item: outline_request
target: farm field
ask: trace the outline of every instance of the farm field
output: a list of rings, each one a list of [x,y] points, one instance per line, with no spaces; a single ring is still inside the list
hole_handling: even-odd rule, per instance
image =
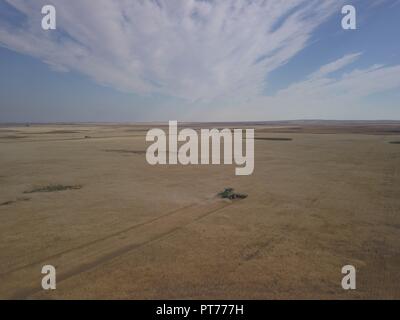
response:
[[[256,129],[254,173],[250,176],[234,176],[234,165],[184,166],[180,165],[150,166],[145,159],[147,130],[158,124],[49,124],[24,126],[8,125],[0,128],[0,298],[35,299],[271,299],[333,299],[400,298],[400,123],[312,123],[292,123],[180,124],[180,127],[204,128],[209,127],[251,127]],[[41,267],[48,264],[57,268],[57,290],[45,293],[41,288]],[[344,291],[341,286],[342,267],[349,264],[357,269],[357,290]],[[247,195],[246,199],[230,200],[218,198],[217,194],[228,187]]]

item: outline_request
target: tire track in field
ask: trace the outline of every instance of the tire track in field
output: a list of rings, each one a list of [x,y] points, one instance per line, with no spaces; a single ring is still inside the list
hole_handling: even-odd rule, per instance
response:
[[[131,251],[156,242],[161,240],[182,229],[193,223],[229,206],[232,203],[221,201],[214,201],[214,202],[198,205],[191,205],[180,209],[142,224],[134,226],[77,248],[69,250],[65,252],[54,255],[47,260],[42,260],[38,263],[33,263],[20,268],[16,271],[8,272],[6,276],[1,277],[2,285],[0,289],[0,297],[9,297],[12,299],[25,299],[34,294],[41,291],[41,280],[44,275],[40,273],[43,265],[48,264],[55,266],[57,270],[57,285],[61,282],[69,278],[97,267],[102,264],[114,259]]]
[[[7,275],[23,269],[31,267],[45,262],[51,260],[55,259],[61,256],[72,252],[95,244],[113,237],[117,236],[134,229],[143,226],[147,225],[174,214],[182,210],[190,209],[188,208],[192,207],[196,205],[192,204],[191,205],[185,206],[169,212],[165,214],[141,223],[136,224],[124,229],[120,230],[119,231],[97,239],[69,249],[63,251],[35,261],[31,263],[20,266],[15,267],[7,271],[0,274],[0,278],[7,276]]]

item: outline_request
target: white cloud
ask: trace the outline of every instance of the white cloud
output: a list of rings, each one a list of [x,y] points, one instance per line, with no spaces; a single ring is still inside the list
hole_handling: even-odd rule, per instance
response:
[[[359,54],[350,54],[323,66],[316,72],[312,74],[305,80],[293,84],[288,87],[277,92],[275,98],[288,98],[296,100],[300,98],[307,103],[311,101],[330,100],[336,101],[341,97],[349,98],[355,100],[365,97],[374,93],[380,92],[400,87],[400,65],[391,66],[375,65],[362,69],[355,69],[350,72],[344,73],[340,76],[335,78],[329,76],[332,72],[337,71],[356,60]]]
[[[310,78],[320,78],[327,75],[339,70],[352,63],[360,57],[361,53],[356,53],[352,54],[349,54],[339,59],[327,64],[323,66],[317,71],[310,75]]]
[[[361,54],[350,54],[321,66],[318,70],[307,76],[302,80],[292,84],[270,96],[257,96],[245,102],[233,99],[228,103],[219,102],[224,106],[213,112],[213,121],[221,121],[225,119],[241,121],[248,120],[275,120],[316,118],[323,119],[352,119],[361,118],[365,114],[366,102],[365,98],[373,94],[385,92],[389,90],[400,88],[400,65],[387,66],[381,65],[375,65],[361,69],[344,72],[339,70],[347,66],[349,70],[351,63],[355,62],[360,55]],[[370,116],[391,119],[383,105],[374,106],[374,111],[370,111]],[[212,108],[210,103],[208,113],[194,110],[191,117],[200,120],[208,120],[207,116]],[[337,70],[338,74],[332,75]],[[397,101],[392,102],[397,105]]]
[[[40,27],[41,8],[48,1],[5,0],[26,16],[26,22],[17,24],[7,20],[0,24],[0,44],[13,50],[33,56],[49,64],[53,69],[62,71],[71,70],[77,71],[101,83],[121,90],[143,94],[159,93],[192,101],[209,101],[231,96],[251,97],[260,96],[267,74],[284,64],[305,47],[313,31],[340,7],[341,1],[331,0],[289,0],[285,1],[267,0],[198,1],[192,0],[156,0],[152,1],[110,0],[83,0],[77,1],[51,0],[57,11],[57,31],[44,32]],[[355,59],[356,54],[318,71],[320,77]]]
[[[0,45],[37,58],[43,61],[56,71],[75,71],[91,78],[98,83],[121,90],[145,95],[160,94],[184,99],[166,99],[170,101],[178,101],[177,105],[169,105],[165,108],[168,118],[175,109],[186,110],[183,120],[262,120],[292,118],[352,116],[350,110],[363,110],[363,98],[373,94],[400,87],[400,66],[375,65],[361,69],[352,69],[350,65],[363,55],[358,52],[348,54],[332,62],[328,62],[298,82],[290,85],[271,96],[264,96],[265,81],[270,73],[286,63],[307,46],[309,39],[316,29],[333,14],[339,12],[343,1],[329,0],[263,0],[202,1],[188,0],[83,0],[77,1],[51,0],[57,10],[57,31],[46,32],[41,29],[41,8],[48,1],[0,0],[6,1],[27,18],[23,21],[0,20]]]

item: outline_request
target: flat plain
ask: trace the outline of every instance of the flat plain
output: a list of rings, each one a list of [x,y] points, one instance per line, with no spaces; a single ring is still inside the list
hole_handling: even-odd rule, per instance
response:
[[[231,127],[251,127],[256,129],[254,174],[250,176],[234,176],[235,165],[184,166],[180,165],[150,166],[145,159],[147,129],[158,124],[78,124],[2,125],[0,132],[0,298],[33,299],[314,299],[335,299],[400,298],[400,122],[311,122],[180,124],[180,128]],[[52,291],[41,290],[41,267],[49,264],[57,269],[57,289]],[[342,266],[355,265],[357,272],[357,290],[344,291],[341,286]],[[229,187],[248,195],[247,199],[235,200],[219,199],[216,194]]]

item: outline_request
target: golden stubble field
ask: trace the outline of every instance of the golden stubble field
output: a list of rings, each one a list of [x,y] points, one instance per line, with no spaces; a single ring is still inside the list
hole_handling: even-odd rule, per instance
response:
[[[234,176],[234,165],[182,166],[150,166],[145,159],[147,125],[79,124],[65,125],[2,126],[0,133],[0,298],[37,299],[139,299],[144,298],[179,299],[328,298],[400,298],[400,144],[388,143],[400,140],[400,135],[370,132],[367,127],[354,133],[350,130],[296,130],[279,127],[272,130],[265,126],[256,126],[256,138],[289,138],[293,140],[255,140],[255,170],[252,176]],[[57,268],[57,289],[50,292],[41,290],[41,267],[48,263]],[[341,286],[341,267],[349,263],[357,268],[357,290],[344,291]],[[219,199],[216,195],[226,187],[248,194],[248,199],[233,201]],[[71,186],[66,190],[39,190],[50,185]]]

